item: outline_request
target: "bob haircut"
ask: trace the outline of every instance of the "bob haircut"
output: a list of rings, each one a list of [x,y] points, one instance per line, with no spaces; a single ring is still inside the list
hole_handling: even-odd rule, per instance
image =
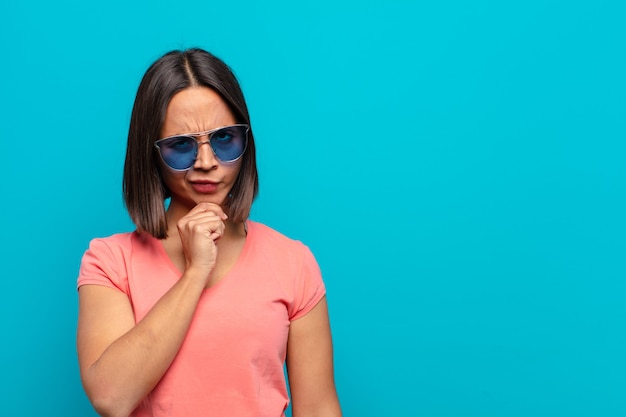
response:
[[[152,64],[144,75],[138,89],[132,111],[129,129],[123,179],[124,203],[131,218],[139,231],[144,231],[159,239],[167,238],[167,221],[165,215],[165,200],[170,197],[170,192],[162,180],[158,159],[157,150],[153,145],[160,136],[168,105],[175,94],[189,87],[207,87],[218,93],[230,109],[237,123],[250,125],[247,147],[243,156],[239,173],[225,203],[224,210],[232,221],[241,222],[248,218],[252,203],[258,192],[258,176],[256,163],[254,139],[247,106],[240,86],[232,70],[221,60],[207,51],[197,48],[184,50],[174,50],[167,53]]]

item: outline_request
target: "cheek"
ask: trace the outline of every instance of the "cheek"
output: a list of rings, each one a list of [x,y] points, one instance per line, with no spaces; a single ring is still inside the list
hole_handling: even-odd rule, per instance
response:
[[[238,176],[241,169],[241,161],[237,161],[237,163],[236,164],[224,166],[225,174],[229,177],[230,181],[231,182],[235,182]]]
[[[183,183],[185,179],[185,177],[189,171],[181,172],[172,171],[161,165],[159,171],[162,180],[166,187],[171,190],[177,188],[177,185]]]

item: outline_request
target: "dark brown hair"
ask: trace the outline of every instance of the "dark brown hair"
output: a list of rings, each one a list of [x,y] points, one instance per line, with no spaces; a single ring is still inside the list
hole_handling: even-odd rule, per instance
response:
[[[165,215],[165,200],[171,195],[161,178],[154,143],[160,136],[168,105],[175,94],[189,87],[198,86],[211,88],[218,93],[231,110],[237,123],[250,125],[250,118],[242,90],[232,70],[220,59],[208,52],[198,48],[193,48],[182,51],[177,50],[166,53],[149,67],[139,86],[132,111],[129,129],[123,179],[123,192],[125,204],[131,218],[138,230],[146,232],[161,240],[167,236],[167,223]],[[256,163],[254,137],[250,127],[247,147],[242,159],[241,168],[227,200],[225,210],[232,221],[239,222],[248,218],[252,203],[258,192],[258,177]]]

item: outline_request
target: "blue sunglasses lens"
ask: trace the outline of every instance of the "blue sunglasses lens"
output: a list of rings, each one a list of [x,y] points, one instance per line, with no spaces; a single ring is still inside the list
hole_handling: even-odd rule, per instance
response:
[[[241,157],[246,148],[248,127],[247,125],[236,125],[222,128],[212,132],[209,136],[209,142],[212,149],[217,158],[222,162],[226,163],[234,161]],[[171,168],[175,170],[186,170],[192,167],[196,160],[198,151],[198,143],[195,137],[181,135],[160,140],[155,143],[160,152],[163,161]]]
[[[157,143],[163,161],[171,168],[177,170],[186,170],[192,166],[196,159],[198,146],[196,141],[193,137],[181,136],[166,139],[161,142]]]
[[[246,148],[248,126],[232,126],[220,129],[211,134],[209,140],[214,153],[221,162],[231,162],[236,160],[241,157]]]

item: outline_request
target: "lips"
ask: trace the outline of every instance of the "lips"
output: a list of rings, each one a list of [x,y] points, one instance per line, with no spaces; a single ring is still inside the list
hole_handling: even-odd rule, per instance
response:
[[[217,191],[219,184],[218,182],[209,181],[205,180],[198,180],[196,181],[191,181],[191,186],[195,192],[202,194],[213,193]]]

